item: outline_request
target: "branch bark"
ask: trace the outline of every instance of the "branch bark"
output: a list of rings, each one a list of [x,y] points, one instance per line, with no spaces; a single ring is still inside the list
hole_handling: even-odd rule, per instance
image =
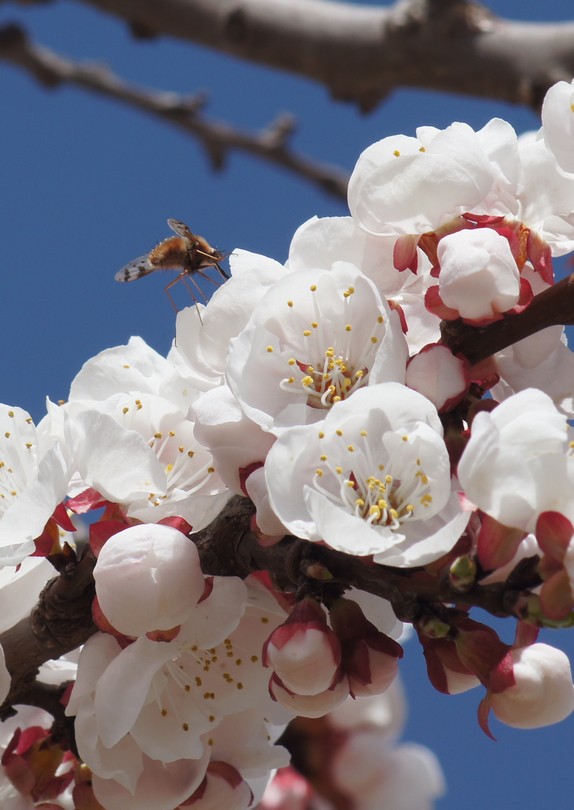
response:
[[[239,576],[243,578],[256,571],[268,571],[276,586],[284,592],[315,593],[327,603],[352,586],[389,600],[399,618],[405,621],[418,621],[429,615],[440,614],[445,603],[463,609],[478,605],[496,616],[518,616],[522,593],[539,583],[534,570],[526,567],[519,576],[509,577],[506,582],[487,586],[474,585],[463,592],[453,587],[448,576],[450,560],[443,561],[440,568],[423,571],[398,569],[372,564],[369,560],[337,552],[323,545],[289,537],[270,547],[262,547],[250,527],[255,508],[248,498],[234,496],[216,519],[205,529],[191,536],[199,551],[202,569],[206,575]],[[89,550],[76,565],[71,564],[57,577],[48,583],[31,615],[0,635],[0,643],[5,653],[6,665],[12,677],[11,691],[0,714],[6,714],[10,705],[27,701],[37,705],[39,691],[35,680],[40,664],[76,649],[96,631],[91,610],[95,589],[92,575],[95,559]]]
[[[538,108],[548,87],[559,79],[570,80],[574,72],[574,22],[551,24],[517,22],[495,17],[487,8],[469,0],[401,0],[392,6],[380,8],[326,0],[206,0],[78,0],[83,3],[125,20],[137,36],[167,36],[195,43],[260,64],[293,73],[324,85],[334,98],[355,103],[364,111],[373,109],[396,87],[414,87],[498,99]]]
[[[79,64],[30,42],[23,29],[15,25],[0,27],[0,58],[23,69],[44,87],[53,88],[66,84],[75,85],[142,111],[198,139],[214,169],[222,169],[230,151],[235,150],[251,154],[271,164],[285,169],[341,200],[345,200],[349,176],[342,170],[305,157],[293,151],[288,144],[295,127],[295,120],[289,116],[283,116],[259,133],[254,134],[242,131],[225,123],[208,119],[203,113],[205,98],[201,96],[184,97],[172,92],[161,92],[138,88],[123,81],[104,66],[92,64]]]

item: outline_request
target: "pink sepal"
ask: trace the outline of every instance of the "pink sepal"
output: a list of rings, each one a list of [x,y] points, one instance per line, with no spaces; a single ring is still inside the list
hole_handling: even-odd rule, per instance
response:
[[[477,544],[477,553],[480,564],[485,571],[492,571],[505,565],[512,560],[517,551],[520,544],[526,535],[525,531],[505,526],[487,514],[481,514],[481,528],[478,535]]]
[[[574,534],[574,527],[570,520],[560,513],[553,511],[546,511],[540,515],[537,521],[535,533],[539,545],[543,552],[561,565],[563,562],[565,553]]]

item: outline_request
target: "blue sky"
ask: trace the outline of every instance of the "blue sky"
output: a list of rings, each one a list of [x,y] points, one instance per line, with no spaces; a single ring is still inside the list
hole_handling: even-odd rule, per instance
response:
[[[117,269],[168,235],[167,217],[180,218],[223,250],[241,247],[284,260],[293,231],[310,216],[346,214],[345,206],[280,170],[239,154],[230,155],[226,170],[216,175],[209,167],[199,146],[188,137],[137,112],[73,88],[41,89],[17,69],[0,65],[0,171],[2,198],[0,203],[1,271],[0,322],[4,337],[4,368],[0,400],[29,410],[37,420],[43,415],[45,398],[66,399],[71,380],[85,360],[107,347],[121,344],[137,333],[160,352],[166,352],[173,338],[174,314],[162,290],[167,280],[161,273],[128,286],[114,283]],[[76,3],[62,2],[34,8],[7,4],[0,5],[0,24],[18,20],[38,42],[67,56],[104,63],[129,82],[188,94],[203,90],[209,93],[208,115],[251,130],[267,126],[282,111],[294,113],[300,123],[292,143],[301,153],[351,169],[360,151],[379,138],[427,124],[443,127],[458,119],[478,128],[493,116],[504,116],[519,132],[539,125],[533,112],[509,105],[424,92],[398,91],[374,113],[366,117],[347,105],[331,102],[322,88],[306,81],[250,65],[200,48],[167,41],[133,41],[123,24]],[[437,752],[445,770],[449,794],[437,804],[438,810],[483,810],[486,806],[535,808],[542,802],[556,810],[572,810],[571,778],[574,749],[574,718],[547,730],[520,732],[492,723],[498,743],[486,738],[475,721],[479,691],[451,699],[437,694],[426,681],[422,657],[414,641],[409,643],[402,668],[411,707],[406,737],[427,744]],[[517,19],[567,20],[568,3],[552,0],[544,4],[499,0],[489,4],[496,13]],[[548,637],[574,653],[571,631]],[[509,625],[501,631],[510,642],[514,630]]]

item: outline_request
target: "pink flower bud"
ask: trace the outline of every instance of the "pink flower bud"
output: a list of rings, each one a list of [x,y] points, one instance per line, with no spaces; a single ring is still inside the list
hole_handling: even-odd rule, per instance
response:
[[[559,722],[569,715],[574,709],[574,690],[570,665],[567,657],[563,652],[543,643],[536,643],[529,646],[511,650],[515,684],[502,691],[490,695],[490,706],[498,719],[508,725],[518,728],[536,728]]]
[[[178,810],[197,808],[203,810],[215,810],[224,806],[228,810],[245,810],[253,803],[253,794],[248,784],[243,779],[239,771],[228,763],[216,761],[209,764],[204,781],[191,797],[180,805]]]
[[[184,622],[204,592],[204,580],[196,547],[184,534],[171,527],[155,524],[141,524],[126,529],[110,537],[101,550],[94,571],[98,601],[102,611],[115,629],[128,636],[139,636],[157,630],[169,630]]]
[[[307,597],[295,605],[288,619],[273,632],[264,646],[263,657],[264,665],[272,667],[283,685],[287,690],[300,695],[316,695],[330,688],[338,678],[341,652],[337,637],[328,626],[324,612],[315,600]]]
[[[516,306],[520,297],[520,278],[518,268],[507,239],[487,227],[474,230],[463,230],[446,236],[440,241],[437,252],[440,265],[439,287],[441,300],[446,306],[456,310],[462,318],[473,320],[489,319]]]
[[[403,651],[399,644],[381,632],[370,622],[365,617],[359,605],[351,600],[340,598],[331,606],[330,613],[332,626],[340,641],[342,652],[342,667],[349,680],[350,694],[355,697],[378,694],[386,690],[395,678],[398,671],[398,660],[402,657]]]
[[[304,695],[291,693],[274,674],[269,683],[269,691],[273,699],[293,712],[303,717],[316,718],[323,716],[344,702],[349,696],[349,683],[347,677],[336,683],[333,687],[314,695]]]

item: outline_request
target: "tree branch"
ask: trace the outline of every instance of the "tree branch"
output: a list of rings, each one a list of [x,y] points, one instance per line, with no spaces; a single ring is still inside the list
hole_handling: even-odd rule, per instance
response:
[[[288,170],[339,199],[346,200],[348,176],[343,170],[314,161],[297,154],[289,148],[289,139],[295,128],[295,120],[289,116],[282,116],[259,134],[243,132],[224,123],[206,119],[201,113],[206,100],[203,96],[184,97],[172,92],[156,92],[137,88],[124,82],[103,66],[92,64],[77,64],[30,42],[22,28],[15,25],[0,27],[0,58],[25,70],[42,85],[48,88],[54,88],[63,84],[71,84],[131,106],[179,129],[199,140],[213,168],[221,170],[231,149],[251,154],[271,164]]]
[[[556,325],[574,325],[574,273],[534,297],[528,307],[519,314],[506,314],[500,320],[483,327],[472,326],[459,319],[441,322],[442,342],[449,347],[454,354],[463,354],[473,365],[489,357],[493,354],[549,326]]]
[[[30,615],[0,635],[0,643],[4,651],[6,665],[12,677],[11,689],[4,705],[23,702],[33,688],[34,680],[40,665],[50,659],[56,659],[84,643],[97,629],[93,623],[91,610],[95,589],[92,573],[96,561],[90,551],[76,564],[71,564],[57,577],[48,582],[41,594],[37,605]]]
[[[548,87],[559,79],[570,80],[574,72],[574,22],[551,24],[517,22],[495,17],[487,8],[469,0],[401,0],[393,6],[381,8],[324,0],[216,0],[78,0],[126,21],[138,37],[162,35],[197,43],[225,53],[302,76],[324,85],[334,98],[355,103],[364,111],[371,110],[397,87],[413,87],[503,100],[538,108]]]
[[[540,584],[536,558],[521,563],[504,582],[486,586],[475,580],[462,590],[450,579],[450,566],[457,551],[425,569],[400,569],[373,564],[368,558],[355,557],[335,551],[322,544],[289,537],[270,547],[263,547],[250,527],[255,509],[250,499],[234,496],[210,526],[191,536],[199,551],[202,569],[208,575],[237,576],[244,578],[256,571],[268,571],[277,588],[283,592],[313,593],[327,603],[351,586],[389,600],[400,620],[418,622],[427,615],[440,614],[446,605],[464,609],[480,607],[494,615],[521,617],[532,588]],[[96,630],[90,611],[95,590],[92,573],[96,561],[89,549],[78,562],[61,559],[62,573],[46,586],[32,615],[1,635],[0,640],[12,679],[12,689],[4,706],[24,701],[27,694],[35,694],[33,682],[39,666],[49,659],[57,658],[84,643]],[[443,324],[443,341],[475,363],[551,324],[574,324],[574,273],[535,297],[529,307],[520,314],[510,315],[485,327],[473,327],[458,321]],[[458,545],[465,546],[464,535]]]
[[[191,536],[199,551],[202,569],[206,575],[239,576],[243,578],[256,571],[268,571],[276,586],[284,592],[313,593],[327,603],[350,587],[355,587],[389,600],[399,618],[405,621],[419,621],[430,615],[442,615],[445,604],[465,609],[476,605],[497,616],[519,616],[525,592],[539,583],[534,566],[525,566],[504,582],[486,586],[474,583],[463,592],[452,586],[449,576],[451,557],[426,569],[398,569],[374,564],[367,558],[355,557],[335,551],[323,545],[289,537],[270,547],[262,547],[250,527],[255,508],[249,499],[235,495],[209,527]],[[95,589],[92,575],[95,560],[89,548],[78,563],[70,563],[60,576],[48,582],[32,615],[0,635],[0,641],[12,682],[10,693],[0,714],[6,715],[13,704],[29,702],[38,706],[38,686],[35,679],[39,666],[47,660],[55,659],[83,644],[96,630],[91,611]]]

